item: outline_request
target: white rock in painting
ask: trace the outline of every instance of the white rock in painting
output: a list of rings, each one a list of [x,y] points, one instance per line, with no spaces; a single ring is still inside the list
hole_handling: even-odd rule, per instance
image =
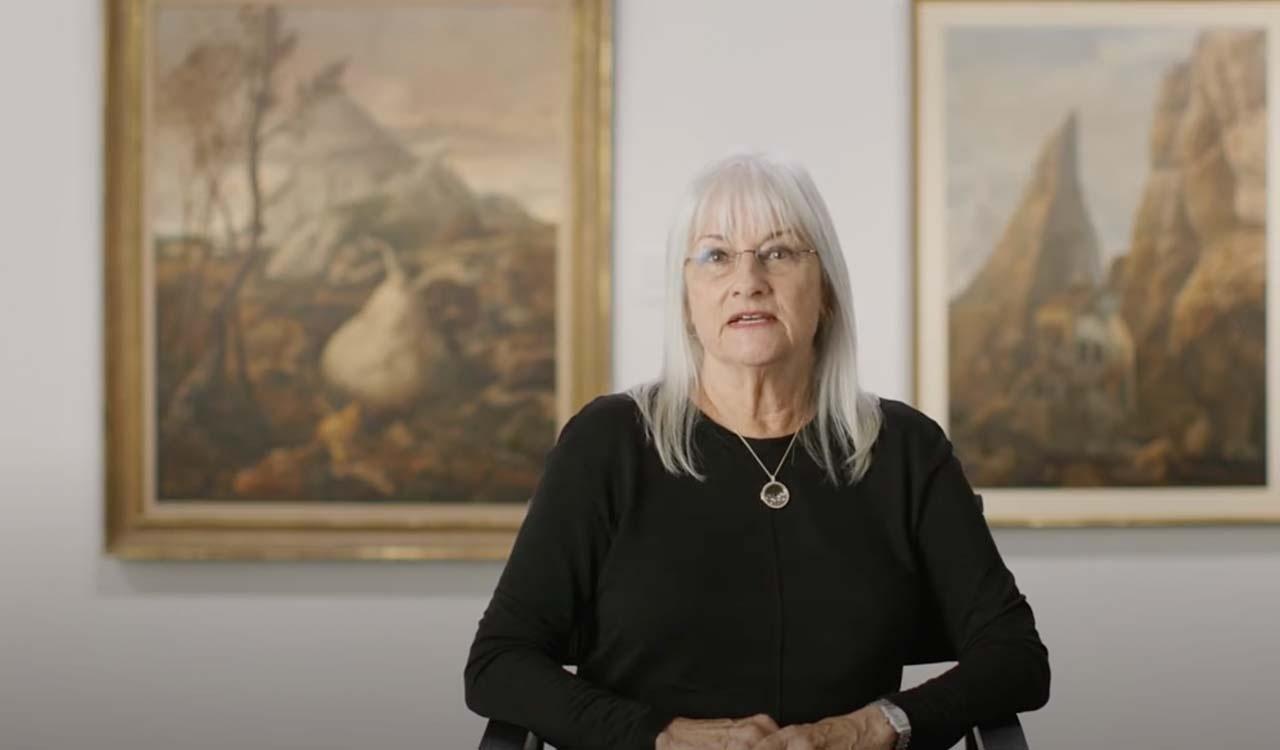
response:
[[[376,242],[376,248],[382,254],[387,277],[372,293],[360,311],[338,328],[325,345],[321,358],[321,373],[328,384],[371,407],[379,409],[404,409],[424,395],[432,382],[432,373],[447,357],[443,341],[431,326],[419,285],[407,278],[392,249],[384,243]]]

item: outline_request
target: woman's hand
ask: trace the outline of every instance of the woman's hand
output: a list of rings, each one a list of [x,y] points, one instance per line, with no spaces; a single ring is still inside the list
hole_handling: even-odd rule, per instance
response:
[[[828,718],[812,724],[800,724],[790,726],[769,736],[759,744],[754,746],[753,750],[892,750],[898,735],[881,711],[876,706],[868,706],[850,714]]]
[[[738,719],[723,719],[701,720],[676,718],[657,737],[656,750],[754,750],[764,739],[779,732],[779,726],[767,715],[759,714],[754,716]]]

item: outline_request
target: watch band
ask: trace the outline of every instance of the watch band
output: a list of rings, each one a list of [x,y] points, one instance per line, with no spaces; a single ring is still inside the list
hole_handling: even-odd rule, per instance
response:
[[[894,746],[894,750],[906,750],[909,746],[911,735],[911,727],[909,719],[905,712],[897,705],[885,699],[880,699],[873,703],[884,715],[897,734],[897,739]]]

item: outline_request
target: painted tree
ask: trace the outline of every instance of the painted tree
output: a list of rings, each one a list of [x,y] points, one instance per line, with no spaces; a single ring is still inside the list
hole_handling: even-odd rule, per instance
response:
[[[296,47],[298,35],[285,31],[278,8],[246,6],[237,13],[242,39],[234,46],[238,51],[237,79],[231,86],[242,98],[242,107],[231,108],[243,113],[242,131],[230,141],[242,150],[236,161],[243,166],[248,191],[247,222],[227,248],[238,257],[238,263],[209,316],[207,346],[203,356],[194,364],[175,390],[163,419],[172,424],[196,419],[202,404],[223,410],[236,401],[248,409],[231,409],[254,420],[253,433],[265,442],[269,440],[269,425],[255,396],[249,375],[240,295],[264,255],[263,239],[265,202],[262,176],[263,154],[269,134],[269,118],[279,107],[277,75]],[[210,136],[205,147],[224,143]],[[211,99],[205,104],[212,109],[222,104]],[[235,372],[233,382],[228,370]]]
[[[216,41],[198,44],[186,54],[180,63],[164,75],[158,85],[156,113],[160,124],[174,128],[181,133],[188,148],[189,169],[193,179],[186,183],[184,190],[195,194],[184,199],[184,235],[199,235],[212,239],[215,211],[222,223],[221,230],[228,242],[234,233],[234,225],[222,190],[223,180],[235,162],[242,147],[239,130],[229,105],[241,87],[241,48],[236,42]]]
[[[188,149],[180,184],[182,207],[181,233],[186,265],[180,300],[168,329],[176,334],[163,345],[182,371],[190,367],[205,346],[205,321],[202,310],[207,263],[219,236],[226,252],[235,246],[235,225],[223,188],[224,181],[242,150],[240,129],[231,107],[241,86],[241,46],[232,40],[202,42],[189,51],[179,64],[164,74],[157,85],[156,113],[158,123],[177,132]],[[215,233],[214,217],[220,225]]]
[[[297,47],[298,35],[285,28],[279,9],[272,6],[245,6],[238,11],[239,39],[201,52],[185,72],[187,82],[198,81],[208,97],[202,102],[186,102],[181,115],[199,134],[197,162],[207,165],[212,174],[215,161],[220,165],[224,148],[231,148],[231,169],[241,169],[248,193],[240,212],[225,211],[228,223],[233,213],[245,218],[230,233],[224,248],[235,258],[234,268],[207,318],[202,354],[179,381],[162,416],[162,424],[179,429],[194,422],[207,425],[243,421],[245,451],[250,453],[271,442],[271,427],[254,392],[248,362],[241,297],[270,249],[264,245],[266,213],[274,197],[267,194],[262,173],[268,149],[277,139],[291,134],[292,115],[314,99],[327,95],[336,85],[346,63],[337,62],[324,66],[315,75],[298,83],[291,102],[282,95],[281,71]],[[220,187],[225,169],[208,185],[221,214],[226,194]],[[234,81],[225,80],[224,53],[235,49]],[[229,130],[208,124],[226,117],[235,124]],[[191,121],[198,117],[211,118],[198,126]]]

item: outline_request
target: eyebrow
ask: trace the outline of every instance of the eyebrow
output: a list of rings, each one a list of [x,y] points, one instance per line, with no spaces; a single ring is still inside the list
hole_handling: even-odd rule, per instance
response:
[[[786,235],[793,235],[797,233],[793,230],[789,229],[778,229],[770,233],[760,241],[761,245],[773,239]],[[712,239],[722,241],[727,241],[723,235],[711,233],[702,235],[697,238],[695,242],[701,241],[703,239]]]

